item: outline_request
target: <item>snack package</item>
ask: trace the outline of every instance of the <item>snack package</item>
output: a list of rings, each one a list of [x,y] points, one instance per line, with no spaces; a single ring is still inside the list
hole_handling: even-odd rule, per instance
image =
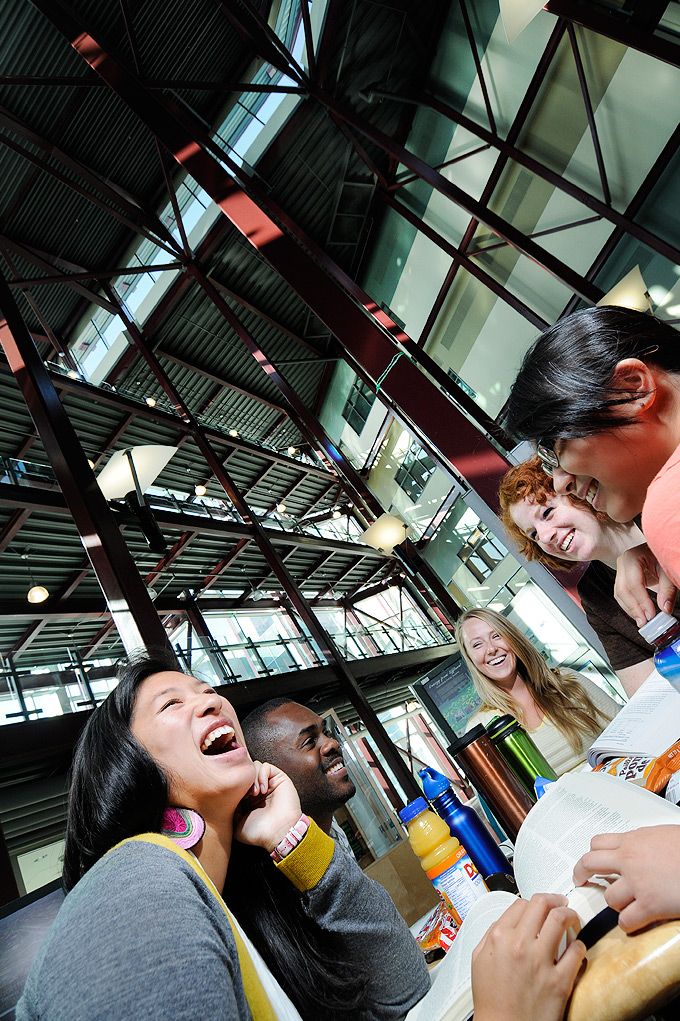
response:
[[[677,741],[663,753],[655,758],[644,756],[631,756],[611,759],[597,766],[594,771],[601,772],[627,780],[656,793],[662,794],[666,790],[666,797],[678,804],[680,797],[680,781],[677,774],[680,769],[680,741]]]
[[[446,953],[453,943],[458,931],[458,927],[448,911],[445,902],[441,901],[427,919],[416,937],[416,941],[426,956],[433,950],[441,949]]]

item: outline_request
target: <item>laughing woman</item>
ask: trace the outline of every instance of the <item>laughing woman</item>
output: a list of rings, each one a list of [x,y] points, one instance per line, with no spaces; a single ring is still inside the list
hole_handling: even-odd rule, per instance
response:
[[[537,453],[552,476],[556,492],[587,499],[596,511],[605,511],[614,521],[625,522],[642,513],[642,529],[655,559],[676,587],[680,587],[680,516],[677,499],[680,488],[680,341],[675,328],[649,315],[624,308],[596,307],[573,313],[542,334],[527,353],[511,391],[505,420],[513,435],[537,442]],[[668,597],[659,608],[672,613],[673,603]],[[649,614],[633,613],[643,621]]]
[[[571,495],[558,495],[538,456],[510,468],[502,479],[499,489],[501,519],[508,533],[528,560],[537,560],[553,571],[562,572],[577,563],[588,563],[587,569],[578,581],[577,588],[587,619],[599,637],[612,667],[616,672],[627,695],[631,696],[654,669],[649,645],[642,639],[632,618],[621,609],[614,596],[618,558],[628,550],[638,548],[645,541],[642,532],[634,523],[620,524],[612,521],[604,513],[595,511],[590,504]],[[644,588],[638,598],[647,599],[651,612],[655,612],[649,593]]]
[[[178,672],[173,659],[143,657],[126,667],[118,685],[90,719],[75,755],[69,805],[63,878],[68,895],[32,969],[17,1009],[17,1021],[166,1021],[299,1020],[309,984],[316,982],[315,995],[341,987],[344,1016],[359,1019],[401,1018],[427,991],[430,983],[420,950],[385,892],[360,872],[346,870],[344,855],[335,855],[334,842],[301,812],[299,798],[291,780],[276,767],[251,761],[233,706],[203,682]],[[295,926],[286,935],[290,963],[285,993],[221,899],[234,838],[273,855],[270,863],[296,888],[317,928],[316,957],[301,964]],[[356,904],[366,904],[368,895],[374,910],[357,925]],[[384,911],[381,941],[376,939],[372,913]],[[337,929],[331,951],[324,940]],[[338,1010],[327,1009],[323,1016],[336,1017]]]
[[[561,775],[584,762],[588,747],[620,708],[617,704],[588,679],[559,668],[551,668],[525,636],[504,615],[488,609],[471,609],[462,614],[456,622],[456,638],[482,704],[468,722],[467,730],[480,723],[486,725],[496,716],[510,714],[520,722],[556,773]]]

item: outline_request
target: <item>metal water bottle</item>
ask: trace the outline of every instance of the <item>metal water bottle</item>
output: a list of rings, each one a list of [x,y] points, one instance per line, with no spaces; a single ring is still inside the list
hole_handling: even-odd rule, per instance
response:
[[[485,881],[491,876],[500,875],[512,876],[512,868],[493,838],[472,808],[461,803],[455,794],[447,777],[431,767],[426,767],[419,771],[425,795],[438,815],[446,822],[452,835],[456,837],[464,847]]]

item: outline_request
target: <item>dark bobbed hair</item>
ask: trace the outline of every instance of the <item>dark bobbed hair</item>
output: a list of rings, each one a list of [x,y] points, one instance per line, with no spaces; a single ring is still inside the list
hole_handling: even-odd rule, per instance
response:
[[[603,306],[581,310],[561,320],[542,334],[527,353],[512,388],[504,418],[507,429],[519,438],[540,441],[552,446],[557,439],[580,437],[629,424],[633,419],[625,415],[624,406],[640,396],[639,392],[612,388],[613,371],[620,360],[634,357],[672,373],[680,373],[680,337],[672,326],[648,314],[626,308]]]
[[[317,1021],[318,1017],[351,1019],[361,1012],[368,977],[357,970],[356,965],[344,964],[341,945],[337,945],[330,933],[321,929],[304,909],[301,894],[272,864],[268,854],[261,849],[233,843],[224,891],[224,898],[265,960],[268,966],[294,1003],[302,1018]],[[291,697],[280,696],[271,699],[252,710],[241,722],[245,742],[253,759],[276,762],[272,728],[269,719],[272,711],[295,702]]]
[[[303,896],[283,874],[273,866],[270,856],[262,849],[233,842],[223,895],[226,902],[305,1021],[353,1019],[361,1015],[369,976],[344,958],[342,939],[335,940],[332,932],[322,929],[304,909]]]
[[[163,812],[167,804],[168,785],[166,776],[146,750],[132,736],[130,726],[139,685],[149,676],[164,671],[178,671],[178,666],[173,654],[165,650],[137,653],[120,666],[118,685],[94,712],[78,741],[71,769],[67,816],[66,837],[62,880],[67,893],[101,857],[121,840],[139,833],[160,830]]]

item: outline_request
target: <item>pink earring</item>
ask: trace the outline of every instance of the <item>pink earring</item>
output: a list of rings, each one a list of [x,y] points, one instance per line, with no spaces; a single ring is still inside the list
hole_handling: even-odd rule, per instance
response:
[[[173,806],[165,809],[162,820],[162,835],[169,837],[175,841],[181,848],[188,850],[197,844],[203,837],[205,830],[205,821],[199,813],[193,810]]]

